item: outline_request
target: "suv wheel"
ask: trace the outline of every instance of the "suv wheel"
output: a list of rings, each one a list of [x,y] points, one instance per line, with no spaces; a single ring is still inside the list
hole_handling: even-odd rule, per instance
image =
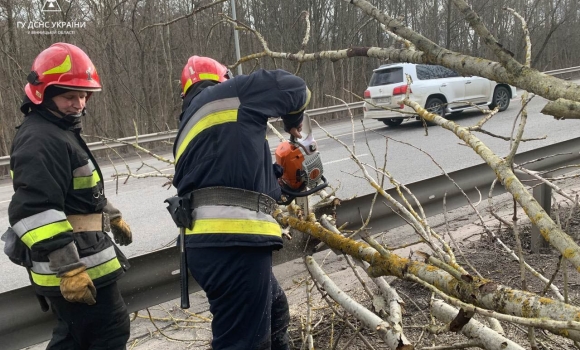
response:
[[[381,119],[382,122],[386,125],[391,127],[395,127],[399,125],[403,122],[403,119],[401,118],[390,118],[386,119]]]
[[[446,116],[445,115],[445,109],[444,105],[445,103],[442,99],[435,97],[430,97],[427,101],[425,107],[429,112],[437,114],[442,117]]]
[[[510,94],[507,88],[503,86],[497,86],[494,91],[492,102],[488,108],[493,109],[497,106],[499,106],[499,110],[500,112],[504,111],[509,107],[510,101]]]

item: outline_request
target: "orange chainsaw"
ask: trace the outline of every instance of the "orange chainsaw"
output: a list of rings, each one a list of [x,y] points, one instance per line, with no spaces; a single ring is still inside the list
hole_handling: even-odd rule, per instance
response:
[[[321,190],[328,186],[328,182],[323,175],[323,165],[318,151],[317,144],[313,136],[310,118],[305,112],[304,115],[303,132],[308,134],[301,139],[297,139],[292,135],[289,141],[285,141],[279,144],[275,152],[276,163],[283,168],[283,172],[279,180],[284,199],[278,203],[286,205],[290,203],[297,197],[305,197]]]

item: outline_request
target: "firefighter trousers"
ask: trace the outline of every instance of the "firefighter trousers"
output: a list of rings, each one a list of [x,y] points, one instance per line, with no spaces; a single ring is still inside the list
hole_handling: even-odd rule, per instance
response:
[[[272,249],[264,247],[237,247],[187,248],[188,267],[193,277],[205,291],[213,315],[212,326],[212,350],[231,350],[235,349],[254,350],[289,350],[289,341],[287,331],[290,318],[286,296],[272,273]]]
[[[67,301],[62,297],[48,297],[53,312],[57,318],[58,323],[53,332],[52,338],[48,345],[46,350],[126,350],[126,344],[130,336],[130,322],[127,309],[116,282],[105,286],[97,289],[96,304],[92,305],[81,303],[72,303]]]

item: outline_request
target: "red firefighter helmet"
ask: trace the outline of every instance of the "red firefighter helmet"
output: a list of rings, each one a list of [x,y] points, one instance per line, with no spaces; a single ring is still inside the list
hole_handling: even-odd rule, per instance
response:
[[[25,87],[26,94],[33,103],[38,105],[42,103],[45,91],[47,87],[52,85],[63,88],[74,90],[92,92],[101,90],[100,79],[92,62],[85,52],[76,46],[66,43],[55,43],[40,53],[34,61],[30,73],[27,78],[28,83]]]
[[[189,87],[202,80],[212,80],[220,83],[234,77],[227,67],[212,58],[199,56],[191,56],[182,71],[181,79],[182,91],[182,96],[185,95]]]

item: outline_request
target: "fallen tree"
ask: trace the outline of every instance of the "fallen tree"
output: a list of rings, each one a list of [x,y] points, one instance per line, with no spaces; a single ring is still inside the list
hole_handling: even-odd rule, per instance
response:
[[[553,282],[555,274],[549,280],[525,262],[520,242],[516,203],[521,206],[532,223],[539,227],[542,235],[561,255],[563,264],[570,262],[580,272],[580,247],[566,232],[567,225],[551,218],[530,194],[530,188],[525,186],[514,173],[514,167],[527,171],[521,165],[513,164],[513,158],[523,137],[527,114],[525,107],[528,100],[525,92],[518,125],[506,139],[511,145],[508,156],[501,157],[493,152],[476,136],[475,132],[485,132],[483,125],[496,114],[492,110],[474,126],[466,127],[430,112],[407,97],[401,101],[412,107],[421,119],[450,131],[481,157],[497,175],[497,179],[514,198],[514,214],[512,222],[499,221],[511,229],[517,242],[516,252],[508,251],[520,263],[522,288],[516,289],[484,277],[471,265],[472,274],[457,261],[455,253],[460,250],[458,243],[445,240],[443,234],[433,229],[419,202],[407,188],[390,174],[387,168],[361,162],[356,156],[354,150],[332,135],[327,134],[348,149],[352,160],[379,198],[384,199],[414,230],[429,249],[414,254],[415,259],[403,257],[391,252],[366,234],[366,226],[371,218],[371,213],[363,226],[349,236],[362,238],[366,243],[347,237],[327,219],[302,215],[304,209],[291,205],[276,212],[274,216],[287,233],[305,233],[320,240],[336,251],[368,263],[367,273],[372,277],[390,276],[416,283],[445,302],[460,308],[459,315],[450,316],[454,311],[440,301],[433,301],[433,314],[446,324],[442,328],[424,327],[433,333],[459,331],[464,333],[472,340],[458,345],[484,347],[490,349],[500,348],[517,349],[522,347],[501,335],[501,322],[520,325],[528,329],[530,346],[535,347],[534,328],[543,329],[575,342],[580,341],[580,309],[568,301],[567,292],[568,285],[564,284],[564,296]],[[243,58],[231,66],[259,58],[285,59],[301,63],[323,59],[336,60],[363,56],[383,58],[398,62],[429,63],[442,65],[467,75],[476,75],[514,85],[550,100],[543,111],[552,111],[554,118],[575,118],[580,94],[580,86],[541,73],[529,67],[529,53],[524,64],[517,62],[497,42],[478,17],[463,0],[451,0],[461,11],[473,29],[498,58],[496,62],[447,50],[413,31],[364,0],[346,1],[376,20],[379,24],[405,42],[405,49],[369,47],[310,53],[304,53],[310,29],[309,22],[300,50],[296,53],[272,52],[262,35],[251,27],[226,16],[223,17],[236,25],[238,29],[252,32],[262,45],[263,51]],[[399,303],[395,295],[386,297],[388,304],[394,306],[381,318],[338,292],[332,294],[327,288],[336,289],[328,278],[316,268],[313,259],[306,258],[313,276],[328,294],[346,310],[362,321],[393,349],[411,349],[413,340],[405,337],[400,321],[402,317],[395,304]],[[527,291],[525,276],[528,270],[545,284],[545,290],[551,289],[556,299]],[[480,219],[483,230],[496,242],[502,242],[483,221],[474,204],[468,201]],[[386,181],[397,189],[399,198],[394,198],[385,191]],[[313,334],[308,326],[304,343],[313,348]],[[476,322],[474,315],[484,316],[492,330]],[[130,171],[116,176],[138,177]],[[373,178],[369,173],[374,171],[380,179]],[[579,205],[577,197],[571,212]],[[336,206],[335,201],[329,201],[327,205]],[[550,180],[539,178],[555,187]],[[575,196],[561,192],[570,199]],[[531,43],[527,40],[529,50]]]

